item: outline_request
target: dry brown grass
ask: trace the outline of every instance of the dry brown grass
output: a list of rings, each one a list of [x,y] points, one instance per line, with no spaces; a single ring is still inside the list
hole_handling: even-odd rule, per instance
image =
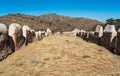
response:
[[[79,38],[66,35],[53,35],[46,38],[45,37],[42,41],[34,42],[27,47],[21,49],[17,51],[6,59],[4,61],[0,62],[0,76],[120,76],[120,57],[112,54],[109,51],[102,47],[95,45],[96,44],[86,42]]]

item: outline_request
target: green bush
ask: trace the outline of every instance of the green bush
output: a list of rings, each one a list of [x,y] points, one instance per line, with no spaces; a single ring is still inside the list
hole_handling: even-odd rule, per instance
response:
[[[90,56],[88,55],[84,55],[83,58],[90,58]]]

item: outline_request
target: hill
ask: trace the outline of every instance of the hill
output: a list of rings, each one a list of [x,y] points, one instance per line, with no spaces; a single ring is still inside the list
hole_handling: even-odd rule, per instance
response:
[[[55,34],[53,35],[43,39],[42,41],[37,41],[30,44],[30,45],[19,50],[14,53],[6,59],[4,61],[0,62],[0,76],[119,76],[120,74],[120,57],[115,55],[114,55],[104,48],[96,45],[96,44],[86,42],[79,38],[71,36],[63,35],[59,35]]]
[[[91,30],[93,27],[94,26],[97,24],[101,24],[103,23],[99,21],[86,18],[74,18],[66,16],[62,16],[55,14],[48,14],[39,16],[35,16],[20,14],[8,14],[8,15],[0,17],[0,23],[5,23],[8,27],[11,23],[16,22],[22,25],[28,25],[33,28],[37,30],[38,29],[44,29],[48,27],[51,29],[53,30],[51,31],[68,31],[72,30],[77,27],[77,28],[81,28],[87,30]]]

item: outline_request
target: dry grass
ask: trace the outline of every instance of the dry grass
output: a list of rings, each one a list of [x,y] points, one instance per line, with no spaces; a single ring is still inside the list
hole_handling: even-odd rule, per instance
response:
[[[120,57],[112,54],[109,51],[102,47],[96,45],[92,43],[88,43],[79,38],[70,36],[62,35],[53,35],[49,37],[44,39],[41,41],[32,43],[27,47],[21,49],[17,51],[6,59],[4,61],[0,62],[0,76],[120,76]]]

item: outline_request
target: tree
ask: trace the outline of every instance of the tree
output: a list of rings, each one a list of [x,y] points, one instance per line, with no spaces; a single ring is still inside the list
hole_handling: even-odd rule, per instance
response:
[[[116,19],[116,25],[120,26],[120,19]]]
[[[120,27],[120,19],[115,19],[111,18],[106,20],[106,24],[115,25],[117,31]]]
[[[116,20],[112,18],[106,20],[106,24],[110,24],[110,25],[114,24],[115,25],[116,24]]]

